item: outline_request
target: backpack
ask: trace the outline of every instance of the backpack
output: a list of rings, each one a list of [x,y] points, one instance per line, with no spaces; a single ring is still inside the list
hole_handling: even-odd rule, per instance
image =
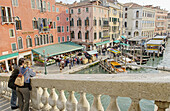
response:
[[[8,81],[8,87],[14,90],[16,90],[16,85],[14,83],[19,73],[19,68],[17,68],[12,71],[12,75],[10,77]]]

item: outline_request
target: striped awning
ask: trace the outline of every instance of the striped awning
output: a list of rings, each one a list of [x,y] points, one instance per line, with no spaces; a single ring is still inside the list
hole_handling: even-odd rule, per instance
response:
[[[5,55],[0,56],[0,60],[2,60],[10,58],[17,56],[18,56],[18,52],[14,53],[13,53]]]

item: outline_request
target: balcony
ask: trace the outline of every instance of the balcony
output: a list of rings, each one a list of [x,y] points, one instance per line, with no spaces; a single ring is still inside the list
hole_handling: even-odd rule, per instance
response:
[[[1,21],[2,25],[7,24],[14,24],[14,18],[13,17],[1,16]]]
[[[50,29],[49,30],[48,26],[46,26],[42,28],[39,28],[39,34],[42,34],[49,33]]]
[[[94,74],[86,75],[67,75],[67,74],[39,75],[36,77],[32,78],[31,82],[32,86],[31,97],[31,109],[37,111],[41,110],[48,111],[50,110],[55,111],[66,111],[64,110],[71,111],[105,111],[101,102],[101,95],[109,95],[112,100],[108,99],[109,105],[106,111],[120,111],[117,102],[117,97],[128,97],[132,100],[131,104],[127,110],[130,111],[141,111],[139,101],[142,99],[153,100],[158,107],[157,111],[165,111],[169,106],[170,101],[169,97],[170,79],[170,73],[163,73],[159,74],[122,74],[114,75],[104,74],[92,75]],[[7,84],[10,74],[0,74],[0,95],[3,97],[10,98],[11,94],[11,89],[9,89]],[[89,102],[86,97],[86,93],[92,94],[94,98],[91,106]],[[75,92],[80,94],[79,102],[75,96]],[[68,99],[66,99],[65,90],[69,93]]]
[[[155,27],[161,28],[159,27],[166,27],[163,25],[159,25]]]

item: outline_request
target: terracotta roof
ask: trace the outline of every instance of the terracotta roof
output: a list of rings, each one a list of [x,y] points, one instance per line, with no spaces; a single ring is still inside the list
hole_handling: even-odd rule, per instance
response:
[[[132,2],[128,3],[126,3],[122,6],[133,8],[140,7],[142,7],[142,6]]]
[[[74,2],[74,3],[69,5],[69,7],[79,6],[84,5],[90,5],[98,1],[100,5],[101,1],[99,0],[92,0],[94,1],[90,1],[78,2]]]

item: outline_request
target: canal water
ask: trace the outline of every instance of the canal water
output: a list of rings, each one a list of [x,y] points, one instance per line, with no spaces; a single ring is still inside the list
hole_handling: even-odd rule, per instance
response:
[[[163,66],[170,67],[170,39],[168,39],[168,43],[166,47],[165,53],[164,53],[163,57],[155,58],[154,61],[152,57],[147,63],[146,66],[152,66],[156,67],[159,66]],[[76,74],[108,74],[108,72],[107,72],[101,68],[100,69],[99,65],[96,65],[87,69],[85,69],[75,73]],[[131,99],[127,97],[118,97],[117,100],[119,107],[121,111],[127,111],[127,110],[129,107],[131,103]],[[154,101],[146,100],[142,99],[140,102],[140,106],[142,110],[143,111],[154,111]],[[159,73],[159,71],[158,70],[150,69],[141,68],[140,70],[134,70],[136,71],[128,70],[127,73],[132,74],[132,73],[137,74],[141,73],[145,74],[152,73]],[[110,102],[110,97],[106,95],[102,95],[101,97],[101,101],[105,111],[108,106]],[[90,104],[92,104],[93,100],[93,96],[91,94],[87,94],[87,98]],[[76,97],[79,98],[79,94],[77,92]]]

